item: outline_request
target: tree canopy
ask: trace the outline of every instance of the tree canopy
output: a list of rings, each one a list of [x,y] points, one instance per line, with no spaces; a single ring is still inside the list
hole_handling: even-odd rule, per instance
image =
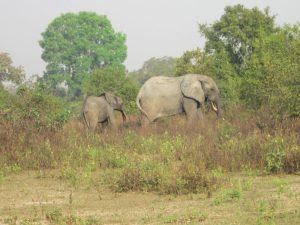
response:
[[[93,70],[109,66],[124,68],[123,63],[127,55],[127,48],[125,44],[126,37],[123,33],[115,32],[110,22],[106,16],[102,16],[91,12],[80,12],[78,13],[66,13],[54,19],[48,26],[45,32],[42,33],[42,39],[39,44],[43,48],[42,59],[47,63],[44,78],[54,89],[59,84],[65,81],[69,88],[69,92],[74,96],[79,96],[81,93],[81,87],[84,77],[92,73]]]
[[[248,9],[241,5],[225,6],[225,12],[219,19],[210,25],[204,24],[199,24],[200,32],[206,39],[205,47],[203,52],[199,49],[185,52],[177,61],[176,66],[176,75],[192,72],[205,73],[217,79],[222,94],[226,102],[243,102],[249,107],[256,110],[263,109],[267,109],[273,116],[281,118],[285,116],[296,116],[300,115],[300,48],[300,25],[287,25],[280,27],[275,24],[275,16],[271,15],[268,8],[262,11],[257,8]]]
[[[275,16],[271,16],[267,7],[263,12],[256,7],[249,9],[239,4],[238,5],[225,7],[225,12],[218,21],[209,26],[206,24],[202,24],[199,26],[200,32],[207,40],[205,47],[205,50],[209,53],[215,53],[216,56],[221,55],[222,57],[226,56],[228,61],[233,65],[235,70],[238,72],[245,67],[246,61],[250,58],[254,48],[255,41],[261,37],[261,36],[274,33],[277,29],[275,25]]]
[[[198,49],[186,51],[181,57],[177,59],[175,69],[175,74],[177,75],[181,75],[189,73],[203,74],[210,75],[214,75],[210,72],[213,63],[213,59],[210,55],[205,52],[203,52],[200,48],[196,48]]]
[[[161,75],[170,76],[174,75],[175,69],[176,58],[170,57],[164,56],[166,57],[158,58],[152,57],[144,63],[141,69],[134,71],[130,72],[129,75],[139,82],[141,84],[142,84],[151,77]]]
[[[255,50],[247,63],[247,68],[244,74],[244,78],[241,84],[241,99],[245,100],[248,104],[257,109],[264,105],[268,107],[271,111],[277,115],[284,115],[295,116],[300,115],[300,43],[300,25],[295,25],[293,26],[286,26],[282,28],[277,32],[257,39],[254,45]]]

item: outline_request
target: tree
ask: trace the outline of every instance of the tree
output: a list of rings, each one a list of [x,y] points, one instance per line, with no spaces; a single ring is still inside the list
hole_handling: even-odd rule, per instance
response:
[[[175,71],[174,72],[175,67],[176,59],[172,57],[170,57],[164,56],[166,57],[158,58],[154,58],[156,57],[151,58],[144,63],[141,69],[134,71],[129,73],[129,76],[133,77],[136,80],[141,84],[142,84],[151,77],[154,76],[162,75],[169,76],[173,76]]]
[[[22,67],[21,66],[17,67],[16,67],[12,65],[13,63],[8,53],[6,53],[0,52],[0,86],[1,86],[3,81],[10,81],[16,84],[20,84],[24,79],[25,77],[25,73]]]
[[[218,21],[215,22],[211,25],[203,24],[199,24],[200,32],[207,40],[205,47],[205,51],[213,57],[214,61],[211,71],[221,82],[221,89],[226,99],[228,100],[238,102],[241,98],[241,87],[242,81],[248,66],[248,62],[256,48],[256,43],[261,37],[270,35],[279,31],[279,28],[275,26],[275,16],[271,16],[267,7],[264,11],[261,11],[257,8],[248,9],[241,5],[225,6],[225,12]]]
[[[186,51],[181,57],[177,59],[175,67],[175,73],[177,76],[189,73],[203,74],[208,75],[212,75],[211,71],[210,71],[213,64],[213,58],[209,55],[201,50],[201,49],[197,48],[197,49],[189,51]]]
[[[300,29],[299,25],[280,27],[275,25],[275,16],[271,16],[267,7],[263,12],[257,8],[247,9],[240,5],[226,7],[225,12],[220,19],[209,26],[205,24],[200,25],[200,33],[206,37],[205,52],[213,57],[213,63],[211,69],[212,73],[219,81],[223,95],[227,100],[234,101],[241,101],[251,108],[257,110],[262,109],[266,110],[275,117],[281,119],[287,116],[300,116],[300,54],[299,50],[300,42]]]
[[[263,12],[256,8],[248,9],[239,4],[239,5],[225,7],[225,14],[221,16],[220,20],[215,22],[211,25],[203,24],[199,25],[200,32],[207,40],[205,47],[207,53],[223,54],[226,53],[226,57],[229,63],[235,66],[235,70],[241,75],[239,72],[245,68],[246,62],[251,56],[251,55],[254,50],[254,42],[263,35],[275,33],[277,29],[275,25],[275,16],[269,15],[269,8],[266,8]]]
[[[287,25],[278,32],[265,36],[263,36],[254,43],[255,49],[248,63],[248,67],[245,73],[245,77],[242,83],[242,99],[246,101],[251,107],[258,109],[263,106],[268,108],[272,115],[281,118],[285,116],[300,116],[300,30],[300,25],[289,26]]]
[[[44,78],[54,90],[59,84],[65,81],[72,96],[78,97],[81,93],[81,86],[84,78],[92,73],[96,69],[106,67],[124,67],[122,64],[126,58],[127,54],[127,48],[125,44],[126,38],[124,34],[115,32],[110,22],[106,16],[101,16],[91,12],[79,12],[78,14],[72,13],[66,13],[54,19],[49,25],[44,33],[42,33],[42,39],[39,44],[43,49],[42,58],[47,64]]]

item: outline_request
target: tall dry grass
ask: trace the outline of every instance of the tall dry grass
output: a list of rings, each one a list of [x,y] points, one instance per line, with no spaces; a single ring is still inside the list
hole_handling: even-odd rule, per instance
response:
[[[205,125],[198,124],[188,125],[184,116],[176,116],[168,118],[163,118],[147,127],[140,127],[139,116],[131,115],[128,122],[123,126],[121,121],[117,130],[105,129],[92,134],[86,132],[80,119],[73,119],[58,131],[44,131],[36,129],[33,121],[23,121],[19,123],[8,122],[4,117],[0,117],[0,164],[2,168],[9,168],[16,165],[22,169],[56,169],[65,170],[67,175],[71,171],[81,170],[88,174],[97,169],[110,170],[108,179],[102,182],[109,182],[115,191],[139,190],[158,190],[165,193],[178,193],[195,192],[203,190],[209,191],[213,187],[217,187],[219,180],[215,174],[224,171],[259,171],[263,173],[276,173],[280,172],[293,173],[300,171],[300,119],[288,119],[280,122],[272,120],[262,113],[251,113],[240,107],[236,107],[226,112],[225,120],[218,120],[214,114],[208,113],[205,118]]]

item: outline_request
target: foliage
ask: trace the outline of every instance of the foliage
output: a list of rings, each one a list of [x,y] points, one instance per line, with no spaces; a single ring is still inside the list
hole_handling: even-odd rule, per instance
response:
[[[0,86],[1,86],[3,81],[12,81],[13,83],[20,84],[23,80],[25,78],[25,74],[23,69],[21,66],[17,67],[13,66],[13,62],[8,53],[6,53],[0,52]]]
[[[274,203],[269,202],[264,200],[261,200],[256,203],[258,204],[257,209],[258,215],[257,220],[257,224],[260,225],[275,225],[275,212],[276,208],[274,204]]]
[[[213,58],[209,55],[201,50],[201,49],[197,48],[197,49],[189,51],[184,52],[184,53],[181,57],[177,59],[175,67],[175,74],[179,76],[185,74],[192,73],[199,74],[212,75],[211,70],[210,72],[213,62]]]
[[[284,171],[285,171],[288,173],[293,173],[300,170],[300,146],[295,139],[296,138],[292,136],[292,140],[288,141],[291,143],[289,147],[285,153],[284,167]]]
[[[245,68],[247,60],[251,55],[255,48],[254,43],[262,34],[270,34],[277,30],[274,23],[275,17],[269,15],[269,10],[267,7],[263,12],[256,8],[248,9],[241,5],[236,5],[234,6],[229,6],[225,7],[225,14],[221,16],[220,20],[215,22],[210,26],[204,24],[200,25],[200,33],[205,36],[207,40],[205,48],[208,53],[222,54],[226,51],[228,62],[232,64],[238,73]]]
[[[283,179],[278,178],[274,180],[273,183],[275,187],[276,185],[277,190],[277,194],[280,196],[286,192],[287,191],[287,187],[288,185],[287,181]]]
[[[242,83],[242,97],[248,104],[257,109],[263,106],[269,110],[274,115],[282,118],[286,115],[291,116],[300,116],[300,85],[300,75],[299,71],[300,67],[300,53],[299,49],[300,43],[300,28],[299,24],[294,26],[286,26],[276,33],[262,37],[255,42],[255,49],[248,63],[248,67],[245,73],[245,78]]]
[[[299,87],[300,79],[299,69],[300,63],[299,45],[300,41],[299,25],[279,27],[275,25],[275,16],[270,15],[270,11],[267,7],[263,12],[256,8],[248,9],[241,5],[225,6],[225,12],[218,21],[215,21],[212,25],[200,24],[200,32],[207,40],[205,47],[205,52],[210,55],[213,60],[209,70],[207,73],[211,73],[216,79],[222,94],[228,102],[245,102],[249,107],[257,110],[263,107],[268,109],[268,112],[276,119],[281,119],[287,116],[294,117],[300,115],[300,91]],[[204,61],[200,65],[205,66]]]
[[[46,127],[34,129],[36,120],[31,109],[23,107],[24,115],[30,114],[32,118],[20,117],[22,120],[11,121],[5,116],[0,118],[1,127],[0,134],[0,144],[5,147],[0,149],[0,168],[9,168],[9,171],[18,170],[36,169],[40,170],[49,169],[56,169],[61,170],[61,178],[69,182],[72,187],[77,187],[83,179],[91,184],[95,173],[101,171],[100,182],[104,183],[115,191],[154,191],[165,194],[205,193],[209,195],[220,187],[228,179],[225,172],[246,171],[255,171],[271,173],[275,172],[298,173],[300,168],[300,161],[299,134],[295,125],[298,121],[286,121],[271,128],[260,132],[251,118],[253,114],[246,115],[240,108],[233,112],[235,116],[227,121],[216,121],[208,116],[208,124],[205,130],[197,126],[192,127],[184,125],[184,118],[171,118],[167,121],[162,121],[156,126],[144,128],[136,127],[136,124],[131,124],[124,128],[112,131],[108,130],[100,134],[85,135],[81,121],[73,120],[64,125],[64,129],[56,129],[56,132],[44,132],[50,130]],[[234,190],[215,200],[221,203],[228,200],[240,198],[241,192]],[[29,101],[24,98],[24,104],[29,104],[41,115],[45,112],[40,109],[45,99],[36,106],[37,102],[33,100]],[[41,120],[48,117],[41,116],[40,119],[42,126],[46,120]],[[5,178],[6,173],[3,169],[1,176]],[[38,97],[29,95],[29,99],[36,99]]]
[[[232,189],[226,189],[221,192],[219,196],[214,199],[214,204],[216,205],[220,205],[222,203],[231,201],[236,199],[236,200],[240,199],[242,194],[242,190],[234,188]]]
[[[247,62],[255,50],[255,43],[262,35],[271,34],[277,30],[274,23],[275,17],[269,15],[269,10],[267,7],[263,12],[256,8],[248,9],[241,5],[225,6],[225,12],[218,21],[215,22],[211,25],[203,24],[199,24],[200,32],[207,40],[205,47],[205,51],[212,56],[214,62],[211,69],[211,73],[216,77],[220,84],[220,89],[225,99],[237,102],[240,98],[240,90],[242,81],[244,76],[244,72],[247,67]]]
[[[159,76],[157,75],[168,76],[172,76],[174,75],[174,71],[176,60],[176,59],[171,57],[167,57],[157,58],[153,57],[146,61],[143,65],[141,69],[134,71],[129,73],[129,76],[134,77],[132,78],[136,80],[141,84],[142,84],[147,80],[153,76]]]
[[[265,168],[266,172],[270,173],[274,173],[279,172],[283,169],[285,156],[286,149],[288,145],[283,138],[277,137],[273,137],[275,138],[272,138],[267,142],[265,147],[267,152],[266,155],[266,163]]]
[[[9,108],[10,102],[11,104],[12,95],[6,90],[2,87],[0,85],[0,113],[4,114]]]
[[[126,111],[131,112],[135,110],[135,100],[138,90],[138,86],[133,80],[128,77],[126,77],[123,68],[119,68],[105,67],[107,68],[98,69],[94,71],[91,75],[84,80],[83,89],[84,93],[88,95],[93,95],[97,96],[105,92],[110,92],[116,95],[121,97],[126,107]]]
[[[9,121],[20,129],[30,129],[27,126],[33,125],[35,129],[41,130],[55,130],[61,128],[68,120],[70,116],[70,112],[65,106],[65,104],[62,99],[60,99],[50,94],[43,83],[37,83],[32,87],[24,85],[19,86],[17,91],[17,95],[13,96],[9,96],[7,99],[3,99],[2,103],[4,103],[7,112],[6,117],[8,121]]]
[[[22,103],[18,99],[17,108],[24,118],[30,118],[35,120],[36,127],[39,129],[57,129],[61,128],[69,120],[70,112],[66,106],[65,102],[61,99],[54,96],[47,90],[44,84],[40,83],[35,86],[32,90],[25,90],[19,89],[18,95],[23,97],[21,97]]]
[[[108,66],[124,67],[122,64],[126,58],[127,50],[125,43],[126,38],[124,34],[115,32],[110,22],[106,16],[101,16],[91,12],[79,12],[78,14],[72,13],[66,13],[54,19],[48,26],[45,32],[42,33],[42,39],[39,44],[43,49],[42,59],[47,63],[44,78],[50,85],[54,89],[61,83],[65,81],[69,88],[72,96],[79,96],[81,93],[81,85],[84,77],[92,73],[93,70]]]

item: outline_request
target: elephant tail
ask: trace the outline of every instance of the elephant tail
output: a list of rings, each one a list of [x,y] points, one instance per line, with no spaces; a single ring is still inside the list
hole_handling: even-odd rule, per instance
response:
[[[89,130],[90,128],[90,124],[87,119],[86,117],[86,113],[88,112],[85,112],[85,108],[86,102],[88,98],[87,94],[84,98],[82,111],[82,115],[83,121],[85,125]]]
[[[141,92],[139,92],[137,98],[136,99],[136,103],[138,107],[142,114],[143,114],[148,118],[149,118],[148,114],[143,110],[140,104],[141,96]]]
[[[87,119],[86,116],[86,112],[82,111],[82,115],[84,123],[89,130],[90,128],[90,124]]]

